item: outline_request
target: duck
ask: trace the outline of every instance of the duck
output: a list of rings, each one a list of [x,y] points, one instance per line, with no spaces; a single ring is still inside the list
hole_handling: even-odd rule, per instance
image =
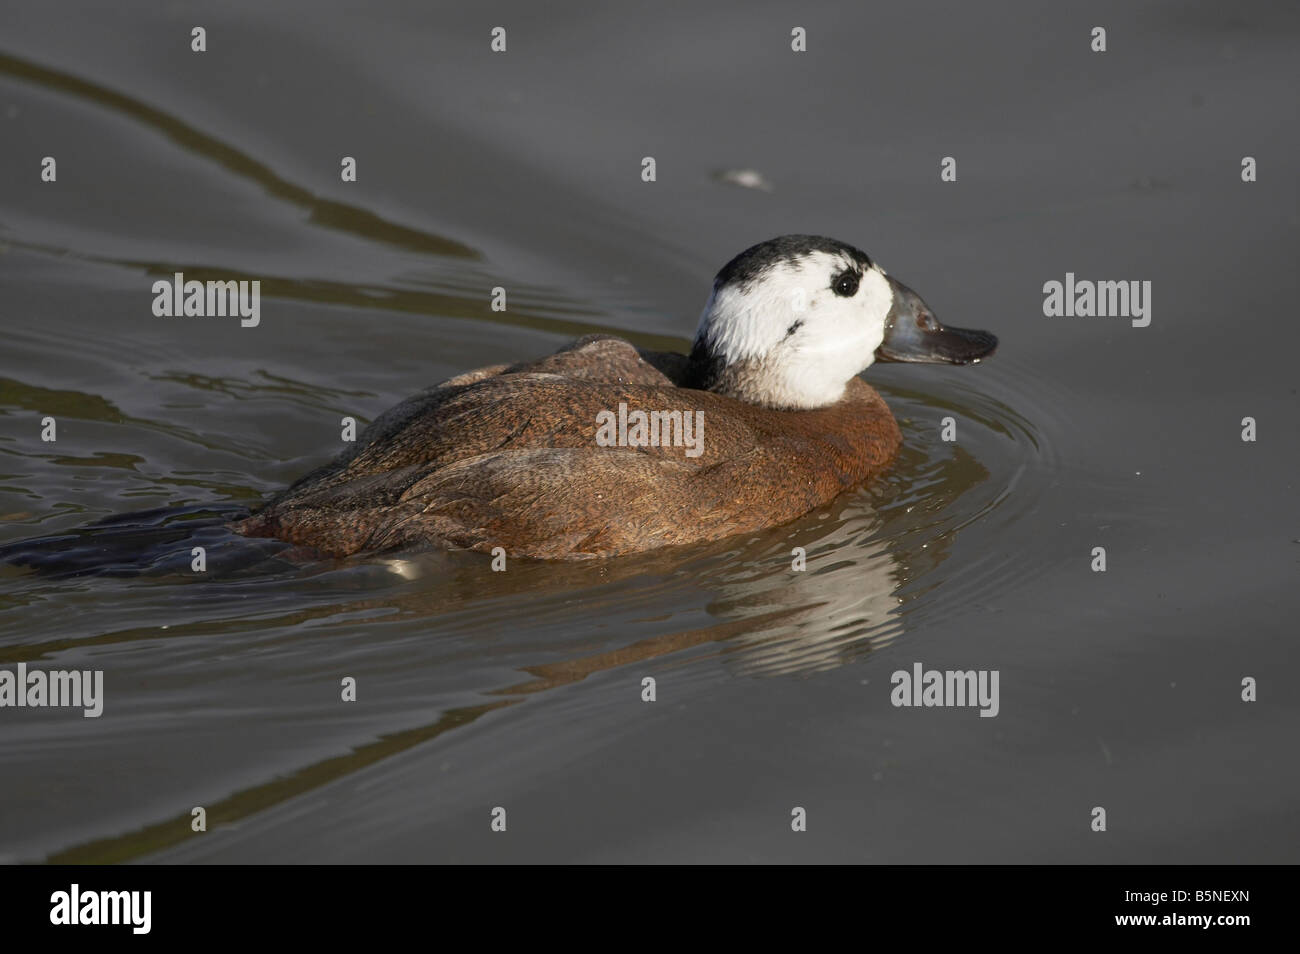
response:
[[[987,332],[943,326],[916,292],[895,279],[858,248],[821,235],[784,235],[746,248],[717,272],[688,354],[644,350],[617,336],[591,333],[537,360],[478,368],[425,389],[381,414],[339,455],[274,496],[232,528],[247,537],[271,537],[333,557],[416,548],[463,549],[542,560],[600,559],[754,533],[791,521],[868,482],[891,464],[902,441],[899,425],[882,397],[858,375],[878,361],[974,365],[994,353],[998,338]]]

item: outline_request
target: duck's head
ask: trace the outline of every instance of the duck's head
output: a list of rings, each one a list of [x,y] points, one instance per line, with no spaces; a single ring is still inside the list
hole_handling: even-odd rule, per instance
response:
[[[942,326],[916,292],[890,277],[860,249],[820,236],[790,235],[763,242],[740,253],[719,271],[700,321],[691,356],[690,384],[754,403],[779,408],[817,408],[839,400],[849,380],[878,360],[962,364],[976,363],[994,352],[998,340],[990,333]]]

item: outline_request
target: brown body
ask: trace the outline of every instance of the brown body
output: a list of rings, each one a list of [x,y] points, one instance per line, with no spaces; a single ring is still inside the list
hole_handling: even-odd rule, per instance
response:
[[[349,450],[288,488],[235,528],[245,535],[275,537],[337,556],[427,544],[487,551],[500,546],[510,555],[556,560],[602,557],[715,539],[778,525],[819,507],[887,466],[902,438],[889,408],[871,387],[854,377],[838,403],[814,410],[774,410],[708,391],[679,387],[688,369],[682,355],[642,353],[622,339],[591,335],[546,358],[524,364],[484,368],[457,377],[406,400],[379,417]],[[634,411],[703,411],[702,454],[691,458],[684,447],[603,447],[596,443],[598,413],[617,410],[621,401]]]

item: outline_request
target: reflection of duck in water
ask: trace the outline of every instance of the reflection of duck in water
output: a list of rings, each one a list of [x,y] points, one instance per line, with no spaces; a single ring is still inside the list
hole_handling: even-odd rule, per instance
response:
[[[774,526],[808,512],[887,466],[901,441],[897,424],[879,394],[855,376],[878,359],[968,364],[990,355],[997,340],[987,333],[942,327],[916,295],[852,247],[820,236],[785,236],[750,248],[725,265],[716,278],[690,356],[643,352],[619,338],[591,335],[548,357],[513,366],[494,366],[463,374],[396,405],[370,425],[356,445],[275,497],[258,513],[234,526],[245,535],[278,538],[338,555],[427,543],[554,559],[605,556],[713,539]]]

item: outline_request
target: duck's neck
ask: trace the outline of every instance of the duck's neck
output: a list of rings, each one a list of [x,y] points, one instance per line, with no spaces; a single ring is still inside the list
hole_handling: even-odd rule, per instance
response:
[[[693,348],[682,383],[684,387],[707,390],[760,406],[790,410],[812,409],[829,406],[839,400],[844,392],[843,384],[837,389],[823,381],[792,380],[789,370],[776,362],[755,359],[727,362],[698,341]],[[816,387],[807,387],[814,382]]]
[[[702,390],[713,390],[725,366],[724,360],[712,354],[702,342],[696,341],[687,359],[687,365],[681,383],[683,387]]]

